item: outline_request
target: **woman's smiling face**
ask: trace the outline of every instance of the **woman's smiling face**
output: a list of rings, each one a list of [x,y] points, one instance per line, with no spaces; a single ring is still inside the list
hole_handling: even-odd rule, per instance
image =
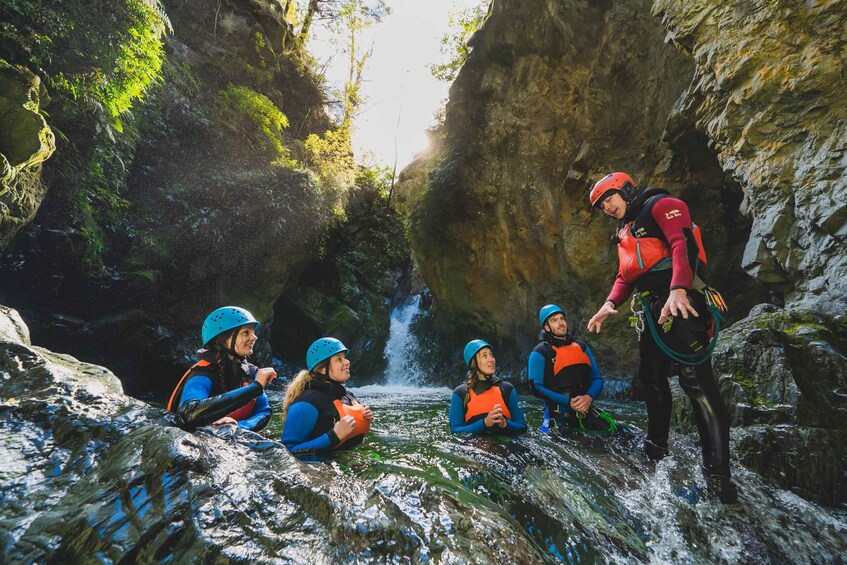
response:
[[[238,356],[246,357],[252,354],[254,346],[258,338],[255,332],[254,325],[250,324],[238,328],[237,332],[234,350]]]
[[[350,366],[351,364],[345,352],[339,352],[332,356],[328,361],[328,375],[331,380],[342,383],[350,379]]]

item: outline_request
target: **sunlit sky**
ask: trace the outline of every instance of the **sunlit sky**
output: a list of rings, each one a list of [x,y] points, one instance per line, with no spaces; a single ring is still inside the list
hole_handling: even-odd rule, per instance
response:
[[[386,0],[393,13],[363,35],[362,45],[366,50],[373,41],[373,54],[366,65],[361,93],[364,97],[364,102],[354,122],[354,143],[357,161],[367,164],[380,164],[392,167],[395,160],[395,136],[398,172],[427,146],[426,129],[434,123],[434,116],[448,95],[449,84],[434,78],[427,65],[446,61],[448,56],[441,54],[441,38],[449,29],[449,16],[451,12],[481,4],[480,0]],[[322,27],[315,30],[315,39],[309,43],[310,52],[321,62],[330,61],[327,73],[328,80],[336,85],[342,84],[348,72],[348,62],[338,48],[327,41],[327,31]]]

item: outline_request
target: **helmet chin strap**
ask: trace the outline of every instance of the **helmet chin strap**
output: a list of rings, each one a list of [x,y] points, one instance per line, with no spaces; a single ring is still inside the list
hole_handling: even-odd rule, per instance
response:
[[[246,361],[246,356],[241,355],[236,352],[235,348],[238,332],[233,332],[230,340],[229,347],[224,346],[218,343],[215,343],[215,347],[227,354],[235,358],[240,363]]]

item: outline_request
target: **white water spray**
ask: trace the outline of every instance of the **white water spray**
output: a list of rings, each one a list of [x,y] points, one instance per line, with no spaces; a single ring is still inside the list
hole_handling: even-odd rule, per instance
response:
[[[417,362],[418,356],[418,344],[411,331],[411,326],[415,318],[420,312],[420,295],[415,295],[407,299],[404,303],[393,310],[390,316],[390,331],[384,353],[387,362],[386,377],[386,385],[399,385],[420,386],[426,384],[426,377],[421,370]]]

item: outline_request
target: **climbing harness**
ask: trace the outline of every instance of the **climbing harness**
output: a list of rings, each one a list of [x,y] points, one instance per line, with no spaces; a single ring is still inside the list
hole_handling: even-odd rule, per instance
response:
[[[712,338],[705,348],[705,353],[700,353],[705,347],[697,339],[688,344],[694,353],[683,353],[673,350],[663,341],[659,332],[659,326],[652,313],[651,306],[654,294],[651,290],[632,295],[631,309],[635,315],[633,324],[638,334],[639,341],[646,325],[659,348],[674,361],[683,365],[694,366],[702,364],[710,359],[717,342],[721,324],[725,323],[726,319],[722,313],[727,311],[726,302],[717,290],[707,286],[699,277],[695,277],[694,290],[701,293],[704,297],[709,311],[714,321],[714,329]],[[670,315],[668,319],[662,326],[662,331],[665,335],[670,332],[675,318]]]
[[[633,295],[632,299],[630,303],[630,308],[634,316],[629,317],[630,325],[635,329],[637,336],[637,340],[640,342],[645,327],[643,309],[635,306],[642,304],[637,300],[637,295]]]

